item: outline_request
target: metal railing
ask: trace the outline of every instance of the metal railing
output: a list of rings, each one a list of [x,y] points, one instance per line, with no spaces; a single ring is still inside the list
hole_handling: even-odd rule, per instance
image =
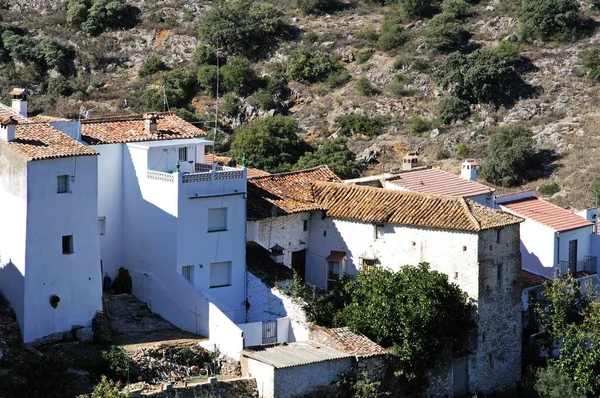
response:
[[[589,274],[597,274],[597,257],[593,256],[585,256],[584,260],[574,261],[560,261],[560,262],[557,268],[561,276],[565,276],[568,274],[575,275],[579,272],[583,272]]]

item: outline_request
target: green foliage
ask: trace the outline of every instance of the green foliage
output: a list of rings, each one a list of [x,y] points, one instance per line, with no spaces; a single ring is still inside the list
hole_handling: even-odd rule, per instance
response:
[[[252,95],[251,99],[251,103],[258,106],[261,110],[267,110],[275,108],[275,102],[273,96],[270,92],[265,89],[259,89]]]
[[[328,75],[326,80],[326,84],[331,88],[335,88],[340,87],[346,84],[350,79],[349,75],[345,68],[341,67]]]
[[[555,194],[560,191],[560,189],[559,185],[555,182],[551,182],[551,183],[541,185],[538,189],[538,192],[542,195],[546,196],[550,196]]]
[[[428,45],[430,47],[439,51],[448,52],[456,49],[466,41],[466,35],[462,28],[462,23],[452,14],[446,13],[442,13],[436,15],[430,20],[425,33],[425,41]]]
[[[230,1],[219,1],[202,15],[199,25],[199,33],[200,39],[216,48],[223,49],[226,53],[236,55],[243,55],[247,57],[256,57],[276,43],[277,39],[281,36],[284,25],[282,17],[282,12],[272,5],[261,1],[245,0],[234,0]]]
[[[579,8],[575,0],[535,0],[537,1],[523,0],[519,19],[521,36],[524,40],[531,41],[538,39],[545,41],[574,41],[580,36],[581,24],[581,19],[579,13]]]
[[[360,94],[364,96],[370,96],[376,94],[377,90],[372,86],[370,82],[366,76],[362,76],[357,79],[356,83],[356,87]]]
[[[413,92],[407,89],[404,83],[404,77],[400,74],[396,74],[392,80],[386,87],[391,95],[399,98],[411,95]]]
[[[448,152],[448,151],[443,148],[438,148],[435,153],[436,160],[441,160],[448,159],[450,156]]]
[[[74,48],[69,44],[54,38],[46,38],[38,42],[30,36],[20,35],[6,29],[2,34],[2,43],[9,56],[14,59],[34,68],[38,74],[44,74],[50,69],[56,69],[64,76],[72,74],[73,70],[72,64],[75,54]]]
[[[128,26],[131,22],[131,19],[136,17],[132,13],[132,9],[128,7],[124,0],[68,0],[66,3],[67,19],[67,23],[73,26],[79,27],[83,32],[95,35],[99,34],[110,28],[116,28]]]
[[[208,95],[215,96],[217,89],[217,69],[216,65],[205,65],[199,67],[196,74],[198,85],[200,90],[203,94]]]
[[[416,116],[413,116],[409,118],[407,122],[407,126],[410,132],[415,133],[420,133],[426,131],[429,127],[427,121],[423,119]]]
[[[600,81],[600,50],[597,46],[584,52],[583,59],[583,65],[588,75],[594,79]]]
[[[382,386],[380,381],[373,381],[369,378],[369,374],[364,371],[358,379],[352,375],[344,373],[336,383],[343,396],[354,398],[379,398],[392,395],[387,391],[383,391]]]
[[[161,71],[167,70],[167,67],[160,57],[156,56],[151,56],[145,60],[141,66],[138,72],[138,77],[144,78],[155,74]]]
[[[192,57],[195,64],[199,67],[207,65],[216,66],[217,56],[215,49],[211,46],[207,45],[199,45],[196,49]]]
[[[221,112],[228,116],[235,117],[240,113],[240,109],[242,104],[241,100],[235,95],[228,93],[223,97],[221,102],[220,107]]]
[[[131,398],[131,393],[127,392],[119,393],[121,386],[119,382],[114,382],[103,375],[100,382],[96,385],[93,391],[90,395],[81,395],[77,398]]]
[[[412,68],[410,69],[420,72],[425,72],[429,70],[431,66],[428,60],[427,60],[423,58],[416,58],[412,63],[410,67]]]
[[[446,125],[450,124],[455,121],[460,120],[467,120],[471,113],[469,102],[458,98],[451,96],[450,97],[444,98],[439,101],[437,105],[439,117],[440,121]]]
[[[357,114],[350,114],[336,117],[335,122],[339,129],[339,133],[340,133],[346,136],[351,136],[357,134],[361,134],[372,137],[378,134],[381,127],[380,122],[376,119]]]
[[[296,0],[297,8],[305,14],[318,14],[326,11],[330,9],[335,5],[334,0]]]
[[[231,155],[239,162],[245,156],[248,166],[271,172],[289,171],[303,152],[304,145],[298,137],[299,128],[292,117],[275,116],[269,118],[259,119],[237,129],[234,134],[234,138],[231,147]]]
[[[451,15],[459,19],[464,19],[470,15],[470,6],[466,1],[462,0],[444,0],[441,5],[442,13]]]
[[[359,34],[359,37],[365,40],[372,41],[377,41],[379,36],[372,23],[366,23],[362,29]]]
[[[72,94],[73,90],[68,80],[64,77],[59,75],[59,76],[50,79],[48,83],[47,92],[50,96],[54,98],[62,96],[68,96]]]
[[[404,40],[400,28],[396,22],[389,19],[387,19],[382,22],[381,29],[379,36],[377,40],[378,48],[382,51],[388,51],[398,47],[403,44]]]
[[[108,376],[115,379],[126,380],[134,373],[134,362],[125,352],[124,348],[117,346],[111,346],[110,349],[102,351],[101,355]]]
[[[374,54],[374,50],[371,48],[363,48],[356,54],[356,58],[359,63],[364,63],[368,61],[372,56]]]
[[[400,362],[401,372],[409,379],[423,374],[434,362],[437,356],[444,347],[462,348],[462,344],[472,323],[470,314],[471,306],[466,303],[466,296],[457,285],[449,282],[446,275],[429,269],[429,264],[422,263],[417,266],[402,266],[398,272],[394,272],[387,268],[377,267],[366,272],[359,272],[355,281],[342,285],[343,295],[349,299],[334,317],[336,323],[349,326],[352,330],[363,334],[384,347],[392,347]]]
[[[460,157],[464,157],[468,155],[470,151],[470,150],[467,144],[463,143],[459,143],[457,147],[457,155]]]
[[[341,68],[337,60],[333,59],[330,54],[320,51],[313,51],[307,48],[300,48],[293,53],[289,60],[287,69],[287,73],[291,80],[306,83],[312,83],[324,81],[333,73],[337,71]]]
[[[257,82],[257,77],[248,60],[242,57],[233,57],[228,60],[227,64],[220,69],[224,91],[231,92],[244,96],[252,92]]]
[[[435,0],[398,0],[398,1],[404,13],[409,17],[415,19],[432,15],[438,7],[439,3]]]
[[[561,371],[561,370],[555,363],[550,362],[546,368],[541,368],[536,371],[535,378],[535,389],[541,398],[564,398],[568,397],[577,398],[585,398],[585,395],[577,393],[576,390],[575,384],[569,375]]]
[[[357,161],[355,154],[348,149],[346,145],[346,141],[342,139],[333,140],[329,139],[319,143],[318,149],[313,152],[308,152],[301,156],[294,167],[295,170],[300,170],[312,168],[321,165],[328,165],[336,175],[343,179],[357,178],[365,168],[364,163]]]
[[[470,103],[486,103],[499,104],[510,99],[513,92],[520,81],[520,78],[514,67],[517,60],[508,58],[509,53],[480,49],[468,54],[456,52],[449,55],[445,61],[435,73],[435,79],[438,85],[445,89],[452,89],[453,95]]]
[[[188,105],[196,92],[197,82],[197,78],[191,72],[181,69],[175,69],[164,74],[163,76],[161,89],[152,89],[148,90],[142,95],[148,109],[160,111],[165,107],[163,103],[165,94],[170,107],[176,107],[181,108]]]
[[[487,156],[482,171],[482,176],[491,183],[505,187],[510,187],[520,185],[530,177],[531,170],[535,168],[533,143],[530,131],[521,125],[509,125],[498,128],[490,137],[487,148]]]
[[[176,115],[189,122],[193,123],[197,123],[201,121],[197,114],[185,108],[170,108],[170,111],[174,113]]]

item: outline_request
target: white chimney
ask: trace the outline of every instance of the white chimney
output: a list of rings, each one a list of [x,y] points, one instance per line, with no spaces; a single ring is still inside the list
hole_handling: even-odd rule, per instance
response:
[[[477,171],[478,165],[476,161],[472,159],[467,159],[462,163],[461,176],[462,178],[467,180],[476,181],[477,179]]]
[[[416,153],[409,153],[403,157],[402,167],[402,171],[411,170],[418,167],[419,166],[418,157]]]
[[[21,88],[15,88],[8,94],[12,95],[12,108],[22,116],[27,117],[28,115],[28,106],[26,94],[25,90]]]
[[[15,139],[15,134],[17,122],[12,116],[8,116],[0,119],[0,139],[7,141],[11,141]]]
[[[148,113],[144,115],[145,128],[147,132],[154,132],[158,130],[156,114]]]

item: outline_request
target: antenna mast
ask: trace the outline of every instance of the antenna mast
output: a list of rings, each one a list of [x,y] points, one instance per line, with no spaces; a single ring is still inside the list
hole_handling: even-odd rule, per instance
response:
[[[214,135],[213,139],[214,143],[213,144],[213,157],[214,159],[216,141],[218,124],[218,110],[219,102],[218,104],[219,96],[219,47],[218,40],[217,38],[216,53],[216,68],[217,66],[216,75],[216,92],[215,115]]]

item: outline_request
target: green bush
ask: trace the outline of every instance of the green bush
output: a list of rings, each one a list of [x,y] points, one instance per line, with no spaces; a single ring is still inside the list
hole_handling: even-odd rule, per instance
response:
[[[153,75],[157,72],[167,70],[167,67],[160,57],[156,56],[151,56],[145,60],[141,66],[138,72],[138,77],[144,78]]]
[[[200,39],[216,48],[221,49],[229,54],[238,55],[243,55],[247,57],[256,57],[261,55],[278,41],[283,32],[284,23],[282,17],[282,12],[269,3],[251,0],[233,0],[231,1],[219,1],[203,14],[199,26],[199,35]]]
[[[131,393],[127,392],[121,393],[119,391],[122,385],[118,382],[114,382],[103,375],[100,382],[95,386],[93,392],[89,395],[81,395],[76,398],[131,398]]]
[[[316,14],[324,12],[330,9],[334,6],[334,0],[296,0],[297,8],[305,14]]]
[[[585,398],[585,394],[578,393],[574,382],[569,375],[562,371],[559,366],[552,362],[550,362],[547,367],[538,369],[535,374],[535,389],[541,398]]]
[[[46,74],[48,70],[55,69],[64,76],[72,75],[74,71],[73,61],[75,56],[75,50],[71,45],[54,38],[48,38],[38,41],[29,36],[17,34],[9,30],[5,30],[1,35],[3,47],[11,58],[35,69],[36,73],[42,75]]]
[[[363,63],[367,62],[371,58],[375,51],[371,48],[363,48],[356,54],[356,58],[359,63]]]
[[[468,155],[470,151],[469,147],[464,143],[459,143],[457,147],[457,155],[460,157],[464,157]]]
[[[446,150],[443,148],[438,148],[435,153],[436,160],[442,160],[447,159],[451,156],[450,155],[447,150]]]
[[[435,12],[439,6],[438,0],[398,0],[399,3],[404,13],[409,17],[415,19],[431,16]]]
[[[376,30],[372,23],[367,23],[362,29],[359,34],[358,36],[364,40],[373,41],[373,42],[378,40],[379,35]]]
[[[341,67],[328,75],[326,80],[326,84],[331,88],[335,88],[340,87],[346,84],[350,79],[349,75],[345,68]]]
[[[369,96],[374,95],[377,91],[371,84],[367,78],[365,77],[367,76],[362,76],[357,80],[356,85],[357,89],[361,95],[365,96]]]
[[[137,16],[133,14],[134,9],[126,4],[125,0],[69,0],[66,2],[67,18],[67,23],[80,28],[84,32],[94,35],[98,35],[108,29],[113,28],[128,27],[137,20]]]
[[[121,380],[125,380],[132,376],[135,372],[133,360],[127,355],[122,347],[116,346],[111,346],[110,349],[102,351],[101,355],[107,375],[112,378]]]
[[[242,103],[240,99],[235,95],[228,93],[222,99],[220,106],[220,111],[225,115],[233,117],[237,116],[240,112],[241,107]]]
[[[270,92],[265,89],[260,89],[253,94],[251,98],[251,103],[258,106],[261,110],[269,110],[275,108],[275,102],[273,96]]]
[[[409,118],[407,122],[407,126],[410,132],[415,133],[420,133],[426,131],[429,127],[429,125],[427,121],[423,119],[416,116],[413,116]]]
[[[431,66],[429,61],[423,58],[415,58],[411,65],[411,69],[420,72],[425,72],[429,70]]]
[[[402,33],[399,26],[394,20],[387,19],[382,22],[380,34],[377,41],[378,47],[381,51],[388,51],[398,47],[403,44],[404,40]]]
[[[407,90],[403,80],[404,80],[402,74],[397,74],[387,86],[386,88],[392,96],[399,98],[412,95],[412,90]]]
[[[451,97],[444,98],[439,101],[437,105],[439,117],[440,121],[446,125],[450,124],[455,121],[460,120],[467,120],[471,113],[470,106],[468,102],[464,100],[457,98],[453,96],[449,96]]]
[[[48,83],[47,92],[51,97],[69,96],[73,93],[73,89],[70,84],[68,80],[64,77],[59,75],[59,76],[50,79]]]
[[[600,50],[597,46],[586,51],[583,56],[583,65],[588,75],[594,79],[600,81]]]
[[[338,176],[343,179],[357,178],[365,168],[364,163],[357,161],[354,153],[347,148],[346,141],[342,139],[332,140],[331,139],[320,143],[317,150],[312,152],[307,152],[299,158],[293,169],[300,170],[312,168],[321,165],[327,165]]]
[[[307,48],[300,48],[291,55],[287,69],[287,73],[291,80],[306,83],[313,83],[327,80],[329,75],[335,72],[341,68],[338,62],[332,58],[330,54],[320,51],[312,51]]]
[[[257,77],[248,60],[242,57],[233,57],[228,60],[227,64],[220,69],[222,79],[222,83],[224,91],[231,92],[244,96],[250,94],[254,89],[257,83]]]
[[[429,47],[444,52],[448,52],[456,49],[465,42],[466,35],[462,28],[462,23],[452,14],[443,13],[436,15],[430,20],[425,33],[425,41]]]
[[[335,122],[339,129],[340,133],[346,136],[351,136],[356,134],[360,134],[372,137],[378,134],[381,127],[380,122],[376,119],[361,115],[355,114],[350,114],[348,115],[340,116],[335,119]]]
[[[214,97],[216,95],[217,87],[217,69],[216,65],[205,65],[199,67],[196,75],[199,88],[201,92],[205,95],[210,95]]]
[[[540,39],[544,41],[574,41],[579,37],[582,25],[578,6],[576,0],[537,0],[535,1],[523,1],[519,19],[520,25],[520,32],[523,40],[532,41],[536,39]]]
[[[464,0],[444,0],[441,5],[442,13],[452,15],[459,19],[464,19],[470,15],[470,7],[468,3]]]
[[[164,110],[164,97],[166,97],[169,107],[185,108],[190,103],[196,92],[198,79],[193,74],[188,71],[181,69],[176,69],[168,72],[163,75],[162,84],[159,89],[150,89],[145,92],[142,97],[148,109],[153,110],[160,111]]]
[[[199,45],[196,49],[192,57],[195,64],[199,67],[207,65],[216,66],[217,56],[215,49],[211,46],[207,45]]]
[[[555,182],[550,182],[552,183],[543,184],[538,188],[538,192],[542,195],[547,196],[551,196],[559,192],[561,190],[560,189],[559,185]]]

